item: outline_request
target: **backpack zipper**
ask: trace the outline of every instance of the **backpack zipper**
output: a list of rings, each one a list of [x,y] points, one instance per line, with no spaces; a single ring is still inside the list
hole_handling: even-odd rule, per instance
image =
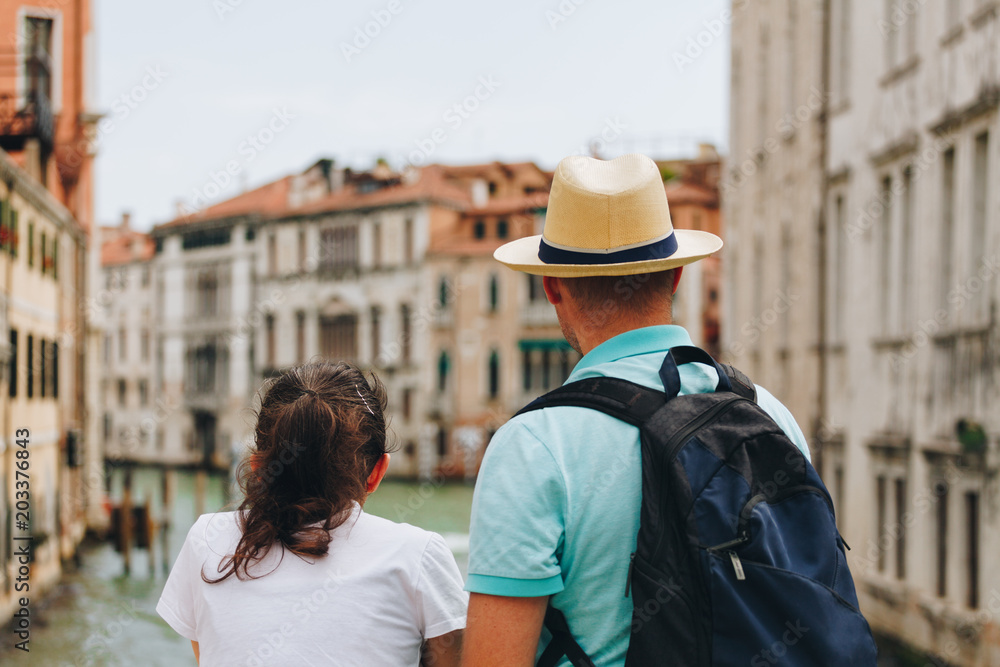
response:
[[[631,553],[630,557],[630,561],[627,578],[624,596],[626,598],[628,598],[630,593],[630,587],[635,564],[636,551]]]

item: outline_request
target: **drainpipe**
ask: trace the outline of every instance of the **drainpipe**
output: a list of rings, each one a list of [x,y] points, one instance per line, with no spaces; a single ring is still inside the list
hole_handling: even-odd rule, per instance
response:
[[[820,189],[821,198],[817,218],[817,227],[819,255],[817,264],[818,268],[818,277],[817,322],[818,326],[817,345],[819,357],[818,371],[819,385],[817,393],[816,420],[813,426],[813,441],[817,449],[816,453],[821,467],[823,463],[824,426],[826,422],[828,361],[827,320],[827,219],[826,209],[829,196],[829,183],[826,171],[829,138],[828,132],[830,93],[831,0],[823,0],[821,63],[821,85],[824,95],[819,121],[820,149],[819,154],[821,184]]]

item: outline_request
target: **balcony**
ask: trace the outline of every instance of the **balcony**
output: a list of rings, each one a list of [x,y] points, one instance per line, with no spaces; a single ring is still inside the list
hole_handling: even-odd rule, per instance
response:
[[[544,326],[557,325],[558,321],[554,307],[547,301],[541,300],[529,302],[521,311],[521,324],[524,326]]]
[[[29,139],[38,139],[44,150],[51,150],[54,142],[54,120],[48,95],[42,90],[29,91],[25,104],[19,109],[17,97],[6,93],[0,94],[0,148],[9,151],[21,151]]]

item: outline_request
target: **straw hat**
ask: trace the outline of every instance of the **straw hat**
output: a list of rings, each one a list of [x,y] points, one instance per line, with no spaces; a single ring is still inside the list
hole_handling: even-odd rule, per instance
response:
[[[560,277],[575,277],[605,275],[627,275],[668,270],[702,259],[719,250],[724,242],[712,233],[692,230],[673,230],[662,178],[656,163],[644,155],[630,154],[608,161],[580,156],[567,157],[560,162],[554,174],[543,233],[509,242],[495,251],[494,258],[513,269],[532,274]]]

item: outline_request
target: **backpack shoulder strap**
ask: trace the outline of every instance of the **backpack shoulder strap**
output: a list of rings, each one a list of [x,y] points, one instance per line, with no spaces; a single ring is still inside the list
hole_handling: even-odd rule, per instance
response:
[[[555,667],[563,656],[566,656],[574,667],[594,667],[594,664],[573,637],[563,613],[550,604],[546,610],[545,625],[552,635],[552,639],[539,659],[535,667]]]
[[[658,409],[664,405],[666,398],[664,393],[623,379],[610,377],[597,377],[577,381],[559,387],[536,399],[519,411],[515,416],[547,407],[566,406],[586,407],[597,410],[618,418],[637,427],[642,425]]]
[[[757,394],[755,385],[744,373],[729,364],[718,364],[726,374],[730,381],[733,392],[743,397],[756,403],[757,401]]]

